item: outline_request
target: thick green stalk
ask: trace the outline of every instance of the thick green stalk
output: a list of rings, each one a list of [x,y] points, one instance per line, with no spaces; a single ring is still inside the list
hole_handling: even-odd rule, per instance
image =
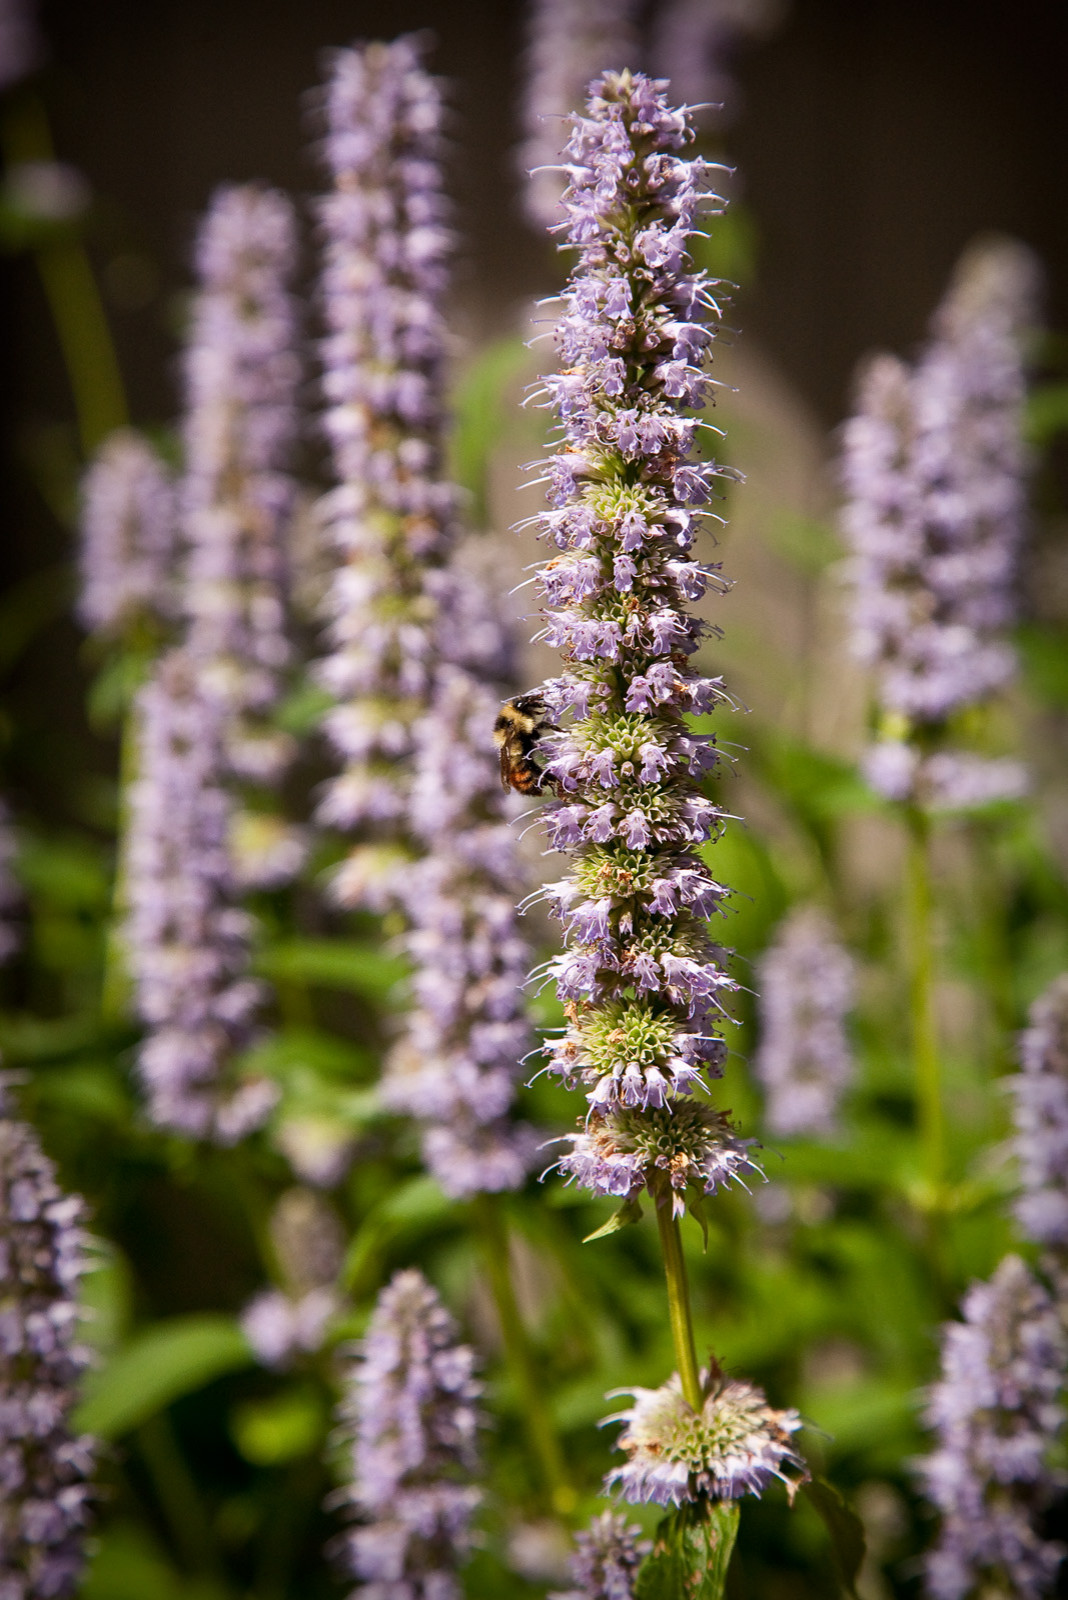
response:
[[[666,1276],[670,1322],[677,1363],[684,1396],[694,1411],[701,1411],[703,1401],[692,1321],[687,1275],[678,1220],[673,1216],[670,1196],[657,1197],[656,1212]]]
[[[90,457],[108,434],[128,421],[126,396],[109,324],[86,248],[72,231],[42,241],[33,250],[71,386],[83,455]],[[15,95],[0,126],[4,162],[9,166],[24,162],[54,160],[54,152],[48,119],[43,103],[31,90]]]
[[[553,1510],[566,1518],[574,1509],[578,1497],[568,1480],[559,1440],[544,1400],[544,1384],[540,1382],[515,1294],[510,1262],[507,1227],[501,1211],[501,1201],[497,1195],[479,1194],[474,1199],[474,1210],[499,1321],[506,1360],[519,1400],[527,1436]]]
[[[148,1470],[161,1509],[171,1532],[178,1554],[191,1574],[216,1574],[219,1569],[219,1559],[210,1523],[196,1484],[180,1451],[166,1413],[161,1412],[139,1426],[136,1436],[140,1454]]]
[[[934,956],[932,932],[929,833],[928,819],[918,808],[910,807],[906,814],[908,833],[907,890],[910,981],[910,1014],[916,1103],[925,1176],[932,1204],[936,1201],[945,1178],[945,1132],[934,994]]]

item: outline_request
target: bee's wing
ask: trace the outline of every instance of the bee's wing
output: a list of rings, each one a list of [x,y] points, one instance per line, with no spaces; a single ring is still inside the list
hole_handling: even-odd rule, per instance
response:
[[[501,743],[499,752],[501,783],[503,788],[507,789],[511,787],[511,763],[509,755],[509,741],[506,737]]]

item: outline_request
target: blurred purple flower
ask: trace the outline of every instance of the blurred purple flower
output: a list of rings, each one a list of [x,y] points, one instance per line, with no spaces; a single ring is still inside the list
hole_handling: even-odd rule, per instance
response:
[[[198,280],[185,359],[185,467],[180,510],[189,557],[185,599],[189,615],[188,648],[203,670],[204,685],[227,710],[225,757],[236,775],[270,782],[276,779],[291,754],[291,741],[270,724],[269,715],[280,696],[290,655],[286,619],[286,547],[296,488],[288,470],[297,430],[296,398],[301,374],[298,356],[295,301],[287,286],[295,268],[296,238],[292,206],[282,194],[253,185],[224,187],[216,192],[198,235],[196,258]]]
[[[780,0],[667,0],[657,10],[651,53],[655,72],[669,80],[673,100],[694,108],[703,107],[696,120],[721,127],[734,120],[741,96],[733,72],[734,58],[744,44],[767,36],[777,26],[787,6]]]
[[[723,470],[693,454],[700,422],[688,413],[707,404],[712,389],[704,371],[712,338],[713,285],[691,266],[685,249],[707,195],[707,165],[674,155],[690,136],[684,114],[671,110],[651,80],[624,72],[594,84],[586,117],[576,117],[565,155],[571,182],[564,198],[570,241],[579,251],[556,336],[563,371],[544,380],[564,436],[547,463],[549,509],[534,520],[557,551],[540,572],[547,637],[563,651],[565,671],[542,690],[551,717],[573,709],[571,726],[544,739],[545,777],[560,799],[547,818],[551,841],[575,857],[571,876],[545,890],[550,907],[565,925],[566,949],[550,966],[569,1019],[565,1034],[547,1049],[550,1073],[587,1085],[592,1107],[657,1107],[722,1069],[724,998],[737,987],[705,927],[728,893],[711,876],[696,848],[717,834],[721,816],[700,785],[718,759],[711,737],[693,732],[685,718],[725,699],[721,682],[698,675],[688,663],[706,630],[686,604],[723,581],[691,554],[706,502]]]
[[[508,1120],[516,1085],[531,1043],[524,988],[531,955],[516,906],[524,887],[511,805],[500,784],[497,755],[488,738],[511,670],[510,642],[480,576],[455,562],[449,570],[434,574],[436,656],[431,706],[416,730],[409,817],[410,835],[422,854],[404,870],[401,895],[408,922],[406,946],[413,963],[414,1009],[408,1014],[405,1035],[392,1052],[383,1081],[384,1102],[421,1120],[425,1163],[447,1193],[457,1196],[516,1188],[523,1182],[537,1147],[532,1133]]]
[[[713,1501],[734,1500],[749,1492],[759,1496],[776,1478],[791,1486],[806,1473],[791,1437],[802,1425],[798,1412],[773,1410],[758,1387],[725,1377],[717,1367],[702,1376],[704,1399],[701,1411],[696,1413],[683,1396],[677,1374],[657,1390],[634,1388],[634,1406],[606,1420],[625,1423],[616,1447],[627,1452],[628,1461],[607,1475],[606,1488],[616,1483],[623,1497],[630,1502],[678,1505],[706,1496]]]
[[[74,1593],[81,1577],[95,1447],[93,1439],[72,1433],[71,1417],[88,1354],[77,1339],[77,1292],[85,1264],[84,1210],[79,1197],[64,1195],[31,1127],[12,1117],[4,1084],[0,1083],[0,1591],[7,1600],[59,1600]]]
[[[44,44],[39,32],[36,19],[37,7],[33,0],[0,0],[0,91],[10,87],[36,69],[44,57]]]
[[[870,780],[889,798],[913,798],[936,805],[970,804],[1019,794],[1020,774],[1016,763],[992,763],[983,775],[974,756],[965,773],[926,772],[917,752],[910,775],[900,757],[900,744],[919,732],[923,744],[958,710],[984,701],[1012,677],[1016,660],[1004,632],[1016,615],[1015,570],[1024,529],[1028,459],[1020,431],[1025,385],[1021,342],[1036,313],[1037,268],[1026,247],[1006,240],[979,244],[967,252],[935,321],[931,341],[914,369],[884,355],[871,363],[860,385],[858,411],[844,431],[843,477],[847,498],[842,524],[851,552],[855,651],[875,669],[886,737],[898,753],[891,762],[876,749],[867,767]]]
[[[125,948],[136,990],[137,1009],[148,1030],[139,1055],[139,1070],[148,1095],[150,1116],[159,1126],[231,1144],[264,1121],[276,1100],[275,1086],[254,1077],[234,1084],[231,1063],[253,1042],[262,986],[249,975],[250,920],[238,903],[228,844],[231,805],[220,775],[224,767],[224,712],[217,698],[204,692],[195,661],[176,650],[163,658],[139,697],[139,744],[137,776],[130,793],[130,824],[125,856],[126,894]]]
[[[626,1515],[606,1510],[592,1517],[588,1530],[578,1532],[575,1537],[576,1551],[571,1560],[571,1577],[575,1586],[573,1590],[552,1595],[549,1600],[633,1600],[635,1580],[639,1566],[652,1547],[651,1541],[642,1538],[640,1527],[628,1523]]]
[[[845,1020],[853,1000],[853,965],[824,913],[811,906],[794,910],[776,932],[774,942],[761,958],[759,969],[760,1041],[753,1066],[765,1092],[765,1124],[771,1133],[787,1137],[800,1134],[831,1136],[838,1130],[838,1104],[853,1075],[854,1065]]]
[[[345,1495],[362,1522],[341,1540],[349,1571],[379,1600],[458,1600],[461,1593],[457,1573],[471,1546],[470,1522],[482,1498],[471,1480],[478,1467],[476,1435],[482,1419],[478,1404],[482,1387],[473,1379],[473,1352],[456,1342],[456,1327],[435,1292],[417,1270],[400,1271],[381,1294],[350,1373],[340,1418],[352,1438],[352,1483]]]
[[[327,716],[327,728],[347,767],[328,792],[322,815],[345,828],[371,824],[378,843],[354,850],[335,881],[339,899],[399,905],[407,920],[405,943],[414,966],[414,1005],[383,1077],[384,1101],[422,1122],[424,1159],[447,1193],[460,1195],[518,1187],[530,1164],[533,1140],[506,1120],[529,1037],[522,986],[530,958],[515,908],[523,883],[489,733],[511,677],[510,649],[485,584],[456,551],[455,491],[442,478],[445,333],[442,309],[451,247],[441,183],[441,91],[422,68],[421,46],[404,38],[336,54],[328,86],[326,157],[337,187],[320,205],[327,250],[323,284],[329,334],[324,346],[326,417],[339,486],[323,503],[329,531],[341,558],[330,599],[334,653],[323,665],[323,679],[342,702]]]
[[[153,618],[172,618],[176,609],[175,573],[177,534],[174,486],[167,468],[149,442],[132,429],[122,429],[108,436],[85,476],[82,489],[80,618],[88,631],[119,635]]]
[[[1055,1307],[1019,1257],[1006,1256],[989,1282],[973,1284],[963,1300],[964,1321],[947,1324],[943,1329],[942,1376],[929,1392],[926,1419],[936,1438],[936,1448],[917,1465],[925,1493],[943,1517],[939,1537],[927,1560],[927,1589],[934,1600],[958,1600],[988,1587],[1027,1600],[1038,1600],[1051,1592],[1065,1546],[1041,1538],[1036,1524],[1058,1481],[1048,1457],[1064,1429],[1065,1413],[1059,1399],[1068,1352],[1068,1341]]]
[[[524,187],[524,204],[530,222],[539,230],[563,223],[561,200],[567,177],[559,153],[570,114],[586,101],[592,81],[611,68],[639,67],[638,0],[533,0],[529,7],[522,108],[524,138],[518,152],[520,171],[531,179]]]
[[[321,679],[338,703],[325,719],[325,728],[343,763],[343,773],[328,786],[322,819],[348,829],[360,826],[404,832],[414,725],[428,708],[433,670],[433,604],[426,592],[426,568],[440,564],[454,543],[454,491],[443,481],[441,457],[446,334],[441,305],[451,247],[441,183],[441,90],[422,67],[422,46],[404,36],[395,42],[336,52],[325,92],[327,130],[322,150],[335,187],[318,205],[325,255],[321,289],[328,332],[322,346],[326,407],[323,424],[331,446],[336,487],[322,501],[321,514],[339,561],[327,599],[330,653],[321,665]],[[366,857],[357,852],[336,882],[339,899],[352,904],[374,895]]]
[[[1029,1015],[1029,1025],[1019,1041],[1020,1071],[1007,1080],[1014,1102],[1015,1137],[1013,1142],[1022,1190],[1015,1207],[1018,1224],[1025,1237],[1056,1252],[1068,1265],[1068,975],[1062,975],[1034,1002]]]

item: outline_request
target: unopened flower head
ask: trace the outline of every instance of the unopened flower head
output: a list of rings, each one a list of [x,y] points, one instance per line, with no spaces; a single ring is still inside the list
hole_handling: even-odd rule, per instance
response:
[[[625,1423],[616,1446],[626,1452],[629,1460],[609,1473],[605,1486],[617,1485],[623,1498],[633,1503],[653,1502],[664,1505],[679,1505],[706,1496],[713,1501],[736,1500],[746,1493],[761,1494],[776,1478],[791,1487],[806,1476],[804,1462],[791,1441],[802,1424],[797,1411],[772,1409],[759,1387],[725,1377],[716,1367],[703,1380],[704,1402],[697,1413],[684,1398],[677,1374],[657,1390],[634,1389],[634,1406],[609,1420]]]
[[[918,1464],[926,1494],[943,1517],[938,1539],[927,1559],[927,1587],[934,1600],[961,1600],[977,1592],[1003,1593],[1030,1600],[1050,1594],[1065,1547],[1039,1535],[1039,1519],[1058,1483],[1049,1456],[1064,1430],[1065,1416],[1060,1397],[1068,1351],[1068,1341],[1054,1305],[1019,1257],[1007,1256],[988,1283],[975,1283],[963,1300],[964,1321],[947,1324],[943,1331],[942,1374],[928,1395],[927,1421],[936,1438],[936,1448]]]
[[[399,1272],[380,1296],[350,1376],[341,1418],[352,1434],[352,1481],[348,1496],[362,1522],[343,1540],[350,1572],[380,1600],[459,1600],[458,1572],[471,1546],[470,1522],[482,1498],[472,1479],[478,1467],[477,1433],[482,1421],[478,1403],[482,1390],[473,1377],[473,1352],[457,1342],[455,1325],[436,1294],[417,1270]]]
[[[858,411],[844,432],[843,477],[847,495],[843,526],[852,554],[854,639],[857,653],[876,670],[879,704],[892,740],[916,740],[912,774],[874,759],[868,774],[889,798],[899,798],[907,781],[909,797],[940,804],[938,773],[926,774],[920,757],[953,714],[988,698],[1012,677],[1016,659],[1004,632],[1014,618],[1016,567],[1025,521],[1027,458],[1020,431],[1025,388],[1022,336],[1035,317],[1036,269],[1027,249],[1008,240],[978,245],[966,254],[933,326],[933,338],[913,370],[889,356],[872,361],[860,385]],[[988,773],[982,799],[1000,797],[996,777],[1006,780],[1010,795],[1019,791],[1018,771]]]
[[[607,1510],[593,1517],[587,1530],[578,1532],[575,1537],[576,1551],[571,1560],[571,1577],[575,1587],[566,1593],[551,1596],[549,1600],[633,1600],[635,1579],[642,1561],[652,1547],[650,1541],[642,1538],[640,1528],[629,1523],[625,1515]]]
[[[79,1381],[89,1357],[77,1338],[77,1291],[85,1263],[84,1211],[80,1199],[63,1194],[31,1128],[13,1116],[0,1082],[0,1591],[7,1600],[61,1600],[75,1593],[82,1571],[95,1442],[72,1431],[71,1420]]]
[[[85,476],[82,493],[80,618],[89,631],[117,635],[172,616],[176,607],[175,574],[177,535],[174,486],[167,468],[147,440],[132,429],[121,429],[108,437]]]
[[[832,1135],[837,1129],[838,1104],[853,1075],[853,1059],[845,1024],[853,996],[853,965],[824,913],[807,906],[791,913],[759,964],[760,1041],[754,1066],[766,1093],[765,1123],[775,1135]]]
[[[1057,1253],[1068,1265],[1068,975],[1061,975],[1030,1008],[1029,1025],[1020,1040],[1020,1071],[1007,1081],[1014,1099],[1015,1147],[1021,1190],[1015,1208],[1018,1223],[1025,1237]]]
[[[253,1040],[262,987],[250,974],[250,923],[237,898],[228,848],[230,803],[224,784],[224,712],[217,699],[204,691],[195,662],[178,650],[165,657],[139,697],[140,731],[137,778],[130,793],[131,823],[126,849],[126,951],[135,984],[137,1007],[147,1031],[139,1056],[139,1070],[148,1095],[150,1116],[160,1125],[193,1136],[232,1143],[265,1119],[277,1097],[271,1084],[255,1079],[234,1083],[231,1063]]]
[[[408,830],[424,853],[404,871],[401,897],[408,921],[406,942],[413,966],[414,1006],[408,1015],[405,1035],[392,1054],[382,1086],[385,1103],[422,1120],[425,1162],[448,1194],[460,1195],[519,1187],[534,1155],[535,1139],[508,1117],[530,1038],[523,990],[532,955],[516,905],[525,887],[511,807],[501,787],[496,754],[487,738],[511,671],[510,642],[481,576],[457,562],[434,576],[437,657],[430,708],[416,729]]]
[[[296,399],[301,370],[296,351],[295,302],[289,288],[296,257],[295,225],[290,201],[278,192],[247,184],[218,190],[199,231],[196,256],[198,282],[185,361],[185,476],[181,491],[182,525],[190,549],[186,601],[190,619],[189,648],[203,668],[206,686],[227,711],[226,755],[237,775],[268,780],[276,777],[290,753],[287,739],[270,726],[269,715],[281,694],[290,653],[286,622],[286,544],[295,495],[289,465],[297,427]]]
[[[426,568],[440,564],[452,545],[454,492],[441,476],[445,337],[442,305],[451,250],[441,179],[441,89],[423,68],[421,44],[404,36],[393,43],[341,51],[334,57],[325,94],[327,133],[322,149],[334,186],[318,207],[324,242],[322,294],[328,332],[322,346],[326,403],[323,424],[331,446],[336,487],[323,500],[320,513],[339,560],[327,600],[330,653],[321,665],[321,679],[338,702],[324,722],[344,768],[328,789],[322,819],[347,829],[365,825],[404,832],[414,725],[429,704],[434,658],[434,604],[426,590]],[[338,897],[352,903],[368,893],[359,858],[338,879]]]
[[[705,163],[676,156],[689,136],[684,114],[670,110],[657,84],[640,75],[609,74],[593,86],[587,117],[577,117],[565,155],[571,180],[564,198],[570,242],[578,251],[556,337],[563,370],[544,382],[563,435],[547,466],[549,509],[533,520],[558,552],[540,569],[547,640],[563,652],[565,671],[542,691],[551,717],[572,716],[567,730],[545,737],[545,778],[560,798],[547,817],[551,843],[576,857],[570,877],[545,892],[566,928],[567,948],[551,968],[568,1015],[567,1032],[549,1048],[549,1071],[586,1084],[593,1106],[658,1106],[720,1068],[725,1046],[718,1032],[725,996],[736,987],[705,926],[728,892],[713,879],[696,849],[717,833],[721,817],[701,783],[717,760],[711,737],[691,731],[686,714],[707,712],[725,697],[720,681],[701,676],[689,664],[705,630],[687,607],[721,579],[692,553],[702,512],[723,469],[695,453],[702,425],[692,413],[709,402],[712,286],[686,254],[707,191]]]
[[[4,962],[19,948],[20,936],[15,917],[21,898],[21,891],[14,872],[14,863],[17,852],[17,845],[9,811],[4,801],[0,798],[0,963]]]
[[[524,188],[525,209],[532,224],[539,230],[561,224],[563,216],[561,201],[567,175],[561,165],[560,151],[571,112],[586,101],[591,83],[607,69],[635,68],[639,65],[638,0],[534,0],[530,7],[523,93],[523,141],[518,152],[520,171],[530,179]]]
[[[580,1133],[568,1136],[573,1148],[556,1164],[562,1173],[598,1194],[635,1201],[645,1188],[658,1197],[669,1193],[675,1217],[683,1215],[687,1206],[733,1183],[764,1175],[748,1153],[757,1141],[737,1138],[727,1117],[700,1100],[677,1100],[669,1106],[640,1110],[617,1106],[604,1116],[592,1118]]]

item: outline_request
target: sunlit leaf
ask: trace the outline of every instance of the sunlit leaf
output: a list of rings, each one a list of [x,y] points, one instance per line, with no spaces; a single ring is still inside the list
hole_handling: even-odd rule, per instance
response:
[[[340,940],[300,938],[271,944],[257,953],[256,969],[265,976],[275,980],[295,979],[325,987],[352,991],[374,1001],[387,1004],[393,997],[393,992],[406,976],[407,967],[404,961],[379,947]]]

